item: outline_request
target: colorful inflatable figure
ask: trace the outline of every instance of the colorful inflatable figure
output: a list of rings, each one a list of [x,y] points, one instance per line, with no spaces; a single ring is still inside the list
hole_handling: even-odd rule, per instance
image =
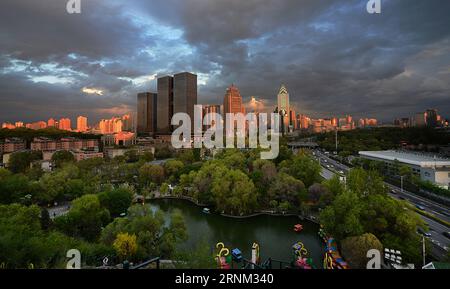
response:
[[[337,248],[337,243],[335,239],[331,237],[329,237],[326,242],[326,251],[324,263],[324,268],[327,269],[349,269],[348,265],[341,256]]]
[[[220,242],[216,244],[216,249],[218,249],[218,252],[215,258],[219,269],[230,269],[231,267],[231,257],[229,249],[225,247],[224,243]]]
[[[296,268],[305,269],[313,269],[313,263],[311,258],[307,258],[305,257],[309,254],[303,243],[299,242],[295,244],[292,247],[294,251],[294,259],[295,257],[294,265]]]
[[[252,263],[258,265],[260,262],[260,250],[259,243],[258,245],[255,241],[252,246]]]

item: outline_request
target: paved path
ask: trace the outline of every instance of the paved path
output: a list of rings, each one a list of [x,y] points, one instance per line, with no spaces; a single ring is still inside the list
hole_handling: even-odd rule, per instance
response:
[[[70,209],[70,203],[68,204],[66,204],[53,207],[49,208],[47,208],[48,211],[51,219],[53,219],[57,217],[62,216],[68,213]]]

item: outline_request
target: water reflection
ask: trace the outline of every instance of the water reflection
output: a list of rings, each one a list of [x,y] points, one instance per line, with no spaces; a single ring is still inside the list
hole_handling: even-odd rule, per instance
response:
[[[187,249],[192,248],[203,239],[207,241],[213,248],[217,242],[224,242],[229,249],[238,248],[243,252],[244,258],[251,259],[251,248],[254,241],[260,245],[262,261],[270,257],[274,259],[290,262],[292,259],[292,245],[297,242],[303,242],[317,267],[321,266],[324,250],[324,246],[317,233],[319,228],[316,224],[307,221],[303,221],[296,217],[285,217],[261,216],[245,219],[235,219],[223,217],[215,214],[206,214],[202,212],[202,209],[184,200],[155,200],[149,203],[153,210],[160,209],[166,213],[170,213],[176,209],[181,211],[185,220],[188,232],[189,238],[181,247]],[[298,223],[304,224],[302,233],[294,233],[293,226]]]

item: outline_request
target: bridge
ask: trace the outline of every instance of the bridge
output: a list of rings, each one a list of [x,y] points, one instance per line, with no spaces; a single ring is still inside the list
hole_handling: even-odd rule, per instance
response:
[[[313,148],[317,148],[319,145],[315,142],[304,142],[301,141],[297,142],[288,142],[288,147],[292,149],[305,148],[309,148],[309,149]]]

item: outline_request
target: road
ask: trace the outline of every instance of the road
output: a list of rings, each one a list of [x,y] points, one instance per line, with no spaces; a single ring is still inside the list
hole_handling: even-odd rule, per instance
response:
[[[418,205],[423,207],[425,211],[436,216],[441,219],[450,222],[450,212],[448,207],[418,196],[410,192],[406,191],[401,192],[401,188],[385,183],[387,187],[389,187],[391,191],[394,190],[395,194],[390,193],[389,195],[394,198],[407,201],[414,206]],[[338,171],[341,176],[347,174],[350,169],[349,167],[332,159],[326,154],[323,153],[318,150],[314,150],[315,156],[320,162],[323,168],[321,176],[330,180]],[[447,249],[450,248],[450,240],[442,234],[445,232],[450,232],[450,228],[422,215],[420,215],[424,221],[428,224],[430,231],[431,237],[429,238],[432,243],[441,248]],[[335,173],[331,170],[337,171]]]

